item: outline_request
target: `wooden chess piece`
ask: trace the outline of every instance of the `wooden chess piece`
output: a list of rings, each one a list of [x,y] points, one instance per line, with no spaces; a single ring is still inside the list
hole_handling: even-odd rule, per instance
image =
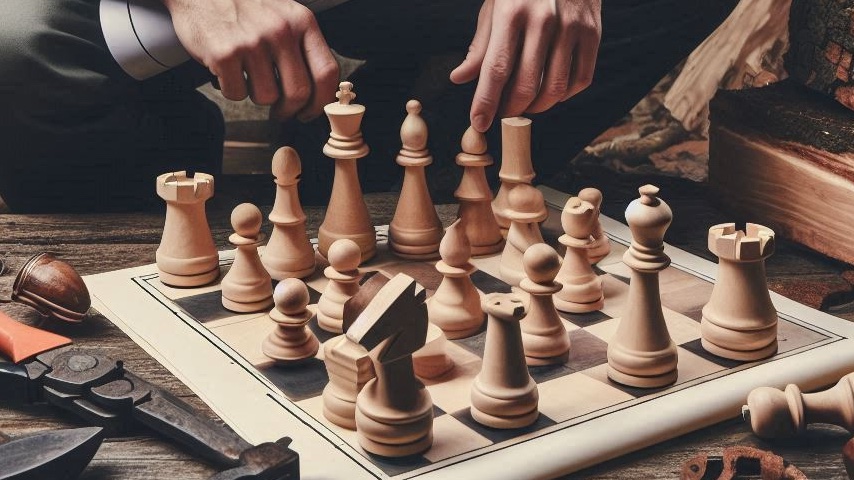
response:
[[[611,250],[610,239],[605,235],[599,219],[601,212],[601,206],[603,198],[601,191],[595,188],[589,187],[579,191],[577,196],[582,200],[590,203],[595,208],[595,221],[592,233],[593,238],[592,242],[587,249],[587,256],[590,263],[595,264],[607,256]]]
[[[353,85],[349,82],[341,82],[336,96],[340,100],[324,106],[324,110],[330,121],[331,129],[330,137],[323,149],[324,154],[335,160],[335,170],[332,191],[326,215],[318,233],[318,252],[327,258],[329,248],[338,239],[349,239],[355,242],[360,248],[362,262],[366,261],[376,254],[376,235],[362,193],[356,165],[356,160],[367,155],[369,150],[363,139],[360,127],[365,110],[365,106],[351,103],[356,96],[352,89]]]
[[[359,281],[362,275],[358,267],[360,259],[360,252],[359,247],[354,241],[347,239],[341,239],[333,243],[328,252],[329,266],[325,268],[324,274],[329,280],[318,302],[317,311],[318,324],[322,329],[334,333],[343,333],[344,304],[359,291]]]
[[[420,378],[433,379],[440,377],[454,368],[454,361],[447,352],[448,339],[441,329],[433,323],[429,323],[425,345],[413,354],[413,366],[415,374]]]
[[[214,195],[214,178],[210,175],[198,172],[189,177],[185,171],[158,175],[156,182],[157,194],[166,201],[167,207],[163,235],[156,253],[156,262],[158,267],[160,280],[167,285],[182,287],[196,287],[209,284],[219,277],[219,258],[205,214],[205,202]]]
[[[542,193],[533,186],[526,184],[518,184],[510,190],[507,198],[510,206],[505,211],[506,215],[511,221],[506,243],[501,256],[499,272],[501,279],[513,286],[518,286],[525,274],[523,269],[522,260],[524,253],[531,245],[544,242],[538,223],[544,221],[548,215]]]
[[[604,307],[604,299],[602,281],[595,273],[589,261],[589,250],[596,245],[593,234],[597,216],[596,210],[592,204],[577,197],[571,197],[566,203],[561,215],[561,221],[564,232],[558,241],[566,247],[564,260],[556,279],[564,286],[554,297],[554,302],[558,310],[573,313],[582,313],[600,310]]]
[[[522,300],[513,295],[493,293],[483,297],[483,308],[488,316],[488,324],[481,370],[472,383],[471,394],[471,414],[476,421],[489,427],[501,429],[519,428],[527,426],[535,422],[539,415],[538,404],[539,397],[536,383],[530,375],[526,363],[519,323],[526,313]]]
[[[410,100],[406,105],[407,115],[401,126],[400,133],[402,148],[396,159],[397,163],[405,168],[403,183],[394,216],[389,225],[389,233],[388,244],[392,251],[399,256],[408,259],[431,259],[438,255],[439,245],[443,232],[442,225],[435,210],[426,181],[425,167],[433,162],[427,147],[427,124],[420,115],[422,105],[416,100]]]
[[[237,248],[232,265],[221,281],[222,303],[226,309],[236,312],[245,313],[261,311],[273,305],[273,291],[271,278],[261,262],[257,249],[259,244],[263,241],[265,236],[260,231],[263,218],[261,212],[256,206],[249,203],[243,203],[234,208],[231,217],[231,223],[235,232],[229,237],[229,241]]]
[[[774,252],[774,231],[761,225],[747,223],[745,231],[737,231],[733,222],[710,227],[708,243],[710,251],[719,257],[718,275],[709,301],[702,310],[701,330],[702,346],[709,352],[721,357],[741,361],[754,361],[769,357],[777,351],[777,312],[771,300],[766,280],[764,261]]]
[[[501,119],[502,143],[502,157],[499,175],[501,182],[499,189],[492,204],[492,208],[497,222],[503,231],[507,231],[510,227],[511,219],[505,212],[512,207],[509,198],[509,193],[518,184],[531,184],[535,175],[533,168],[531,156],[531,120],[523,117],[514,117]]]
[[[520,283],[520,289],[530,295],[529,311],[520,323],[524,350],[527,364],[536,366],[566,363],[568,359],[570,347],[569,335],[555,307],[553,296],[562,289],[562,285],[554,280],[561,267],[560,256],[552,247],[544,243],[530,246],[523,256],[523,261],[526,277]]]
[[[751,391],[747,399],[747,405],[742,407],[742,412],[745,419],[750,421],[752,429],[757,436],[765,438],[785,438],[803,434],[808,424],[823,423],[836,425],[854,433],[854,374],[847,374],[834,387],[817,393],[803,394],[797,385],[791,384],[787,385],[784,391],[768,387],[760,387]]]
[[[442,282],[427,303],[430,321],[442,329],[447,338],[454,339],[467,337],[479,331],[485,318],[481,305],[480,295],[469,276],[477,269],[469,261],[471,252],[461,219],[457,219],[447,230],[441,242],[440,251],[442,259],[436,264],[436,268],[443,276]]]
[[[484,168],[493,164],[492,158],[487,152],[487,147],[485,135],[470,126],[464,134],[461,141],[462,152],[456,156],[456,163],[464,169],[459,186],[454,193],[459,202],[458,217],[462,219],[465,232],[470,244],[473,256],[487,255],[499,252],[504,248],[504,239],[492,210],[492,193],[488,184]]]
[[[382,287],[347,331],[346,336],[369,350],[377,377],[368,382],[358,395],[356,405],[356,428],[360,446],[368,452],[387,457],[401,457],[423,452],[433,444],[433,404],[429,392],[416,377],[413,368],[413,354],[425,344],[428,325],[427,312],[424,302],[426,293],[410,276],[398,274]]]
[[[68,263],[58,259],[52,253],[42,253],[32,256],[21,268],[17,274],[12,287],[11,300],[27,305],[35,309],[42,315],[73,323],[80,323],[85,317],[91,306],[91,297],[85,282],[76,270]]]
[[[306,234],[305,224],[306,220],[298,195],[298,185],[301,173],[301,162],[296,150],[290,147],[281,147],[274,155],[272,161],[272,172],[275,178],[276,194],[274,205],[269,217],[274,227],[262,257],[262,262],[273,279],[280,280],[287,278],[303,278],[313,273],[315,269],[315,252]]]
[[[278,282],[273,294],[274,307],[269,314],[270,318],[278,325],[262,343],[262,353],[282,364],[292,364],[314,357],[319,349],[319,342],[313,332],[307,328],[307,324],[314,315],[313,309],[309,308],[309,294],[307,286],[300,279],[290,278]]]
[[[616,332],[608,345],[608,377],[617,382],[634,387],[649,388],[661,387],[674,383],[677,378],[677,349],[669,334],[662,311],[658,278],[658,273],[670,264],[670,259],[664,252],[663,236],[672,219],[672,212],[668,205],[657,196],[659,189],[652,185],[645,185],[639,188],[640,198],[632,201],[626,211],[626,219],[632,233],[632,244],[623,256],[624,263],[631,268],[631,278],[626,308]]]

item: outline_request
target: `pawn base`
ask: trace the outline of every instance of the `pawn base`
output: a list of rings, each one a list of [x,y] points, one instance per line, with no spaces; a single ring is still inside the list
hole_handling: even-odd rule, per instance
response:
[[[499,241],[491,245],[471,245],[471,256],[476,257],[485,256],[502,252],[504,248],[505,244],[505,240],[503,236],[499,238]]]
[[[768,345],[762,348],[754,350],[732,350],[715,344],[704,338],[700,340],[702,347],[707,351],[712,354],[726,359],[745,362],[756,361],[771,357],[777,352],[778,345],[776,339]]]
[[[403,457],[422,453],[428,450],[433,444],[433,437],[432,431],[417,441],[405,444],[389,444],[377,442],[363,435],[358,435],[358,440],[361,447],[366,451],[375,455],[392,458]]]
[[[336,319],[328,316],[319,311],[318,310],[317,316],[318,326],[325,331],[332,333],[339,334],[343,333],[343,319]]]
[[[555,308],[560,311],[570,313],[587,313],[600,310],[604,307],[604,295],[595,301],[587,303],[575,302],[562,299],[556,295],[552,298],[554,299]]]
[[[528,366],[540,366],[557,365],[567,363],[569,359],[569,353],[568,351],[565,353],[557,356],[549,357],[534,357],[526,355],[525,359]]]
[[[250,313],[268,310],[273,306],[273,300],[272,296],[253,302],[239,302],[226,298],[228,297],[222,296],[222,304],[224,308],[230,311],[238,313]]]
[[[488,427],[499,429],[511,429],[527,427],[535,422],[539,416],[539,411],[536,407],[531,411],[520,415],[510,416],[504,416],[500,417],[483,412],[472,406],[470,412],[475,421]]]
[[[415,248],[411,249],[405,248],[402,251],[400,246],[389,242],[389,246],[393,254],[398,257],[408,260],[418,261],[423,260],[432,260],[440,257],[437,244],[434,250],[432,246],[423,249],[419,248]],[[423,253],[418,252],[424,249]]]
[[[659,388],[671,385],[676,382],[679,373],[675,369],[660,375],[650,376],[641,376],[629,374],[619,371],[609,365],[607,373],[609,379],[621,384],[632,387],[643,388]]]
[[[276,361],[277,364],[286,365],[294,365],[306,362],[310,359],[315,357],[319,349],[319,341],[313,335],[308,338],[306,342],[298,346],[284,346],[278,336],[273,332],[270,336],[266,338],[262,344],[262,353],[266,356]]]
[[[305,268],[300,270],[295,270],[277,269],[265,262],[264,264],[262,256],[262,260],[267,271],[273,280],[280,281],[289,278],[296,278],[301,279],[309,276],[315,272],[316,268],[314,264],[309,268]]]
[[[200,287],[214,282],[220,275],[219,267],[217,264],[217,267],[207,272],[193,275],[178,275],[159,270],[159,278],[162,283],[169,286],[188,288]]]

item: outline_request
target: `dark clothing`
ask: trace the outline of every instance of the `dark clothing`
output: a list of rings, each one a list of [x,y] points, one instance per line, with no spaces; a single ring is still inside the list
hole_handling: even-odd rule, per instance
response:
[[[220,173],[224,123],[217,108],[194,89],[207,79],[205,70],[193,62],[144,82],[136,82],[121,71],[107,51],[98,21],[98,0],[5,0],[0,41],[0,142],[6,147],[0,159],[0,194],[15,212],[124,210],[162,204],[154,193],[154,177],[166,171],[184,169]],[[480,0],[352,0],[317,17],[331,46],[342,54],[369,60],[353,79],[359,102],[368,106],[362,130],[373,153],[359,162],[366,191],[388,190],[402,175],[393,160],[400,146],[399,129],[407,99],[420,98],[430,130],[430,145],[435,161],[430,177],[443,178],[457,174],[453,161],[469,119],[469,108],[474,85],[454,86],[446,79],[453,62],[443,71],[422,68],[432,59],[443,56],[461,60],[474,32]],[[599,133],[615,122],[726,17],[736,0],[606,0],[603,6],[603,37],[594,82],[588,90],[544,114],[535,115],[533,150],[539,180],[557,171]],[[319,153],[328,134],[328,122],[323,118],[305,125],[289,123],[283,137],[296,146],[303,159],[303,200],[323,203],[328,197],[333,162]],[[499,127],[490,131],[490,149],[499,161]],[[443,180],[438,191],[451,192],[455,186]]]

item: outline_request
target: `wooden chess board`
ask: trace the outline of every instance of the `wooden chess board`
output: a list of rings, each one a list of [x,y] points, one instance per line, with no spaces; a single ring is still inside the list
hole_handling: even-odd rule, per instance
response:
[[[679,354],[679,376],[675,385],[662,389],[646,390],[622,386],[607,379],[607,342],[616,329],[627,298],[629,270],[620,260],[631,238],[627,227],[604,216],[601,223],[612,240],[612,253],[597,265],[604,282],[606,301],[603,310],[583,315],[561,314],[572,343],[569,361],[563,365],[529,369],[538,386],[540,417],[534,425],[516,430],[497,430],[478,425],[469,414],[470,383],[479,371],[485,333],[447,343],[455,368],[437,379],[423,380],[434,402],[434,446],[422,455],[392,460],[369,455],[358,446],[354,432],[333,425],[322,416],[321,392],[328,380],[320,351],[317,358],[297,367],[278,367],[261,353],[261,342],[275,326],[265,313],[237,315],[222,308],[218,284],[195,289],[174,289],[159,282],[156,266],[152,265],[86,277],[95,308],[123,330],[209,404],[220,417],[253,444],[289,435],[300,455],[302,478],[476,478],[547,478],[577,470],[738,415],[750,389],[794,383],[807,390],[830,384],[854,369],[854,325],[771,293],[779,315],[779,351],[774,357],[760,362],[740,363],[715,357],[701,348],[699,322],[702,308],[711,292],[716,265],[667,245],[673,264],[661,273],[660,279],[665,318]],[[378,256],[363,267],[367,272],[408,273],[432,293],[442,279],[431,262],[405,262],[386,251],[385,228],[378,228]],[[472,260],[479,269],[472,279],[482,293],[511,290],[498,276],[498,255]],[[559,232],[559,211],[568,196],[544,188],[551,215],[543,226],[544,238],[554,246]],[[322,263],[308,282],[314,304],[324,288]],[[310,323],[322,343],[334,337]],[[231,252],[220,253],[224,272],[231,263]]]

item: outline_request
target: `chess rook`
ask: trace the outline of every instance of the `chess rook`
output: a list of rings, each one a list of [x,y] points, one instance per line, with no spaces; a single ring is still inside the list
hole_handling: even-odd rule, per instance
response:
[[[485,172],[485,167],[492,165],[493,161],[488,153],[485,135],[477,131],[473,127],[469,127],[464,134],[461,141],[462,152],[456,156],[456,163],[463,168],[463,174],[459,185],[454,194],[459,204],[458,215],[463,221],[463,228],[471,246],[472,256],[487,255],[500,252],[504,246],[504,239],[492,210],[492,193],[488,184]]]
[[[600,310],[604,307],[603,287],[602,282],[593,270],[589,261],[589,250],[595,246],[593,234],[597,220],[597,211],[592,204],[577,197],[571,197],[564,206],[561,215],[561,222],[564,232],[558,241],[566,247],[564,259],[556,280],[562,284],[562,289],[554,295],[554,301],[556,308],[561,311],[573,313],[582,313]]]
[[[267,309],[273,305],[273,291],[271,278],[261,262],[258,252],[258,245],[266,238],[260,231],[263,218],[261,212],[256,206],[249,203],[243,203],[234,208],[231,217],[231,222],[234,232],[228,239],[236,248],[234,260],[229,270],[221,281],[222,303],[225,308],[232,311],[242,313],[255,312]]]
[[[718,274],[709,302],[703,307],[701,325],[702,346],[708,351],[718,356],[739,361],[753,361],[769,357],[777,351],[777,312],[771,301],[766,279],[764,262],[774,251],[774,232],[766,227],[755,224],[747,224],[745,231],[736,230],[734,223],[727,223],[710,227],[708,241],[710,251],[719,257]]]
[[[765,438],[785,438],[803,434],[808,424],[821,423],[832,424],[846,429],[850,432],[854,432],[854,374],[847,374],[834,387],[817,393],[803,394],[797,385],[790,384],[782,391],[768,387],[755,388],[747,397],[747,405],[742,408],[744,418],[750,422],[755,435]]]
[[[623,262],[632,269],[626,308],[616,332],[609,342],[607,353],[608,359],[608,375],[612,380],[630,386],[645,388],[661,387],[674,383],[677,378],[677,349],[669,334],[662,311],[659,287],[658,273],[670,264],[670,259],[664,252],[663,236],[672,219],[672,213],[668,205],[657,197],[658,188],[652,185],[645,185],[639,188],[640,198],[632,201],[626,211],[626,219],[632,233],[632,244],[623,256]]]
[[[318,252],[326,258],[333,241],[341,239],[350,239],[360,247],[361,263],[371,258],[376,254],[376,236],[363,196],[355,162],[368,154],[369,150],[362,137],[360,126],[365,110],[364,106],[350,103],[355,97],[351,82],[341,82],[339,91],[336,95],[340,101],[325,105],[324,110],[330,122],[331,128],[330,138],[323,149],[324,154],[335,160],[335,170],[332,191],[325,218],[319,229],[318,236]]]
[[[347,331],[347,337],[368,349],[377,376],[368,382],[358,395],[356,405],[356,429],[360,446],[370,453],[388,457],[400,457],[420,453],[430,448],[433,441],[433,404],[430,394],[414,374],[413,354],[425,345],[428,326],[427,311],[424,302],[426,292],[411,277],[399,273],[382,287]]]
[[[358,268],[360,255],[359,247],[354,241],[347,239],[341,239],[332,244],[328,252],[329,266],[325,268],[324,275],[330,280],[318,301],[317,309],[318,325],[324,330],[334,333],[343,333],[344,304],[360,290],[358,282],[363,274]]]
[[[472,383],[471,392],[471,414],[476,421],[492,428],[505,429],[525,427],[535,422],[539,415],[538,405],[539,397],[536,383],[530,375],[526,364],[519,322],[526,314],[523,302],[514,295],[492,293],[483,298],[483,308],[488,316],[488,324],[481,370]]]
[[[198,172],[189,177],[185,171],[161,174],[156,180],[157,195],[164,199],[167,205],[165,222],[161,242],[156,252],[156,261],[159,272],[159,279],[165,284],[180,287],[197,287],[213,282],[219,275],[219,256],[205,215],[205,202],[214,195],[214,178],[210,175]]]
[[[272,321],[276,323],[276,327],[262,343],[262,352],[268,357],[284,365],[297,363],[315,356],[319,349],[319,342],[315,335],[308,329],[307,324],[314,314],[313,310],[308,307],[309,299],[308,287],[300,279],[288,278],[278,283],[273,293],[274,307],[269,314]]]
[[[477,269],[469,262],[471,252],[461,219],[458,219],[447,229],[440,246],[441,259],[436,265],[436,269],[443,275],[443,279],[434,294],[427,302],[430,321],[442,329],[448,339],[456,339],[470,336],[480,330],[485,318],[481,305],[480,296],[469,276]]]
[[[525,356],[527,365],[548,365],[565,363],[568,359],[570,344],[569,335],[555,307],[553,296],[563,287],[555,278],[561,266],[560,256],[552,247],[544,243],[530,246],[523,256],[523,261],[526,277],[520,282],[520,289],[530,295],[529,311],[520,323]]]
[[[301,163],[298,153],[291,147],[282,147],[275,152],[272,161],[272,172],[275,178],[276,194],[274,205],[269,217],[274,227],[262,257],[262,262],[273,279],[280,280],[287,278],[303,278],[313,273],[315,269],[315,252],[307,236],[305,227],[306,217],[300,204],[297,187],[301,173]]]
[[[578,198],[591,204],[596,210],[595,214],[596,218],[592,232],[593,240],[587,249],[587,255],[588,259],[591,264],[596,264],[610,253],[611,250],[610,239],[605,235],[599,219],[601,211],[601,206],[603,198],[601,191],[595,188],[590,187],[582,189],[578,193]]]
[[[399,256],[409,259],[430,259],[438,256],[439,245],[443,232],[442,225],[435,210],[426,182],[425,167],[433,162],[427,147],[428,132],[426,123],[420,115],[422,105],[416,100],[410,100],[406,105],[407,115],[400,129],[402,147],[395,161],[405,169],[402,187],[394,216],[389,225],[389,235],[388,244],[392,251]]]
[[[540,229],[538,224],[547,218],[548,214],[542,193],[531,185],[525,184],[517,184],[508,195],[509,207],[504,211],[511,221],[505,245],[501,255],[499,272],[502,280],[513,286],[517,286],[525,276],[522,262],[522,258],[526,250],[532,245],[544,242]]]
[[[513,117],[501,119],[502,143],[502,157],[499,175],[501,183],[492,205],[493,212],[497,222],[502,230],[508,230],[512,219],[507,215],[506,211],[511,208],[509,194],[517,184],[531,184],[535,175],[533,168],[531,156],[531,132],[532,120],[521,117]]]

